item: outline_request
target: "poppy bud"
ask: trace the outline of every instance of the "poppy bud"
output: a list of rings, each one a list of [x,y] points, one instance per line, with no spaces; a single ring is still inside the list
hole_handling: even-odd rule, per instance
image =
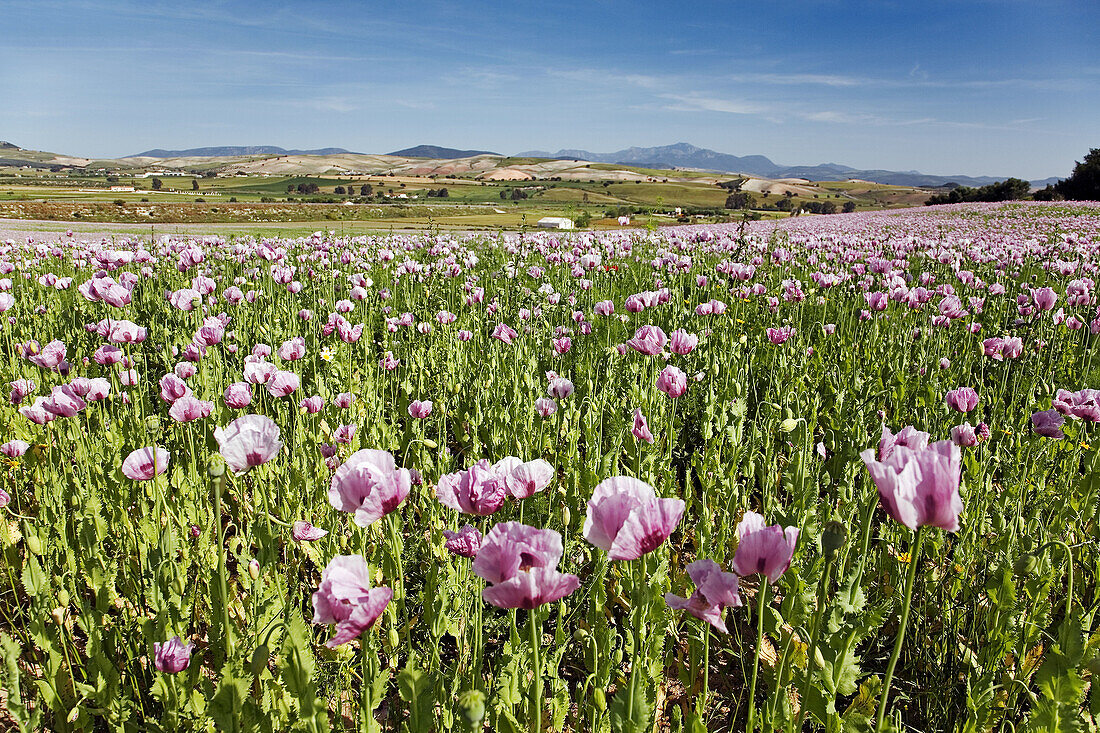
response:
[[[152,415],[145,418],[145,427],[148,434],[155,436],[160,434],[161,430],[161,422],[158,416]]]
[[[255,650],[252,656],[250,666],[251,671],[254,677],[258,677],[263,670],[267,667],[270,656],[270,650],[266,643],[261,643]]]
[[[780,426],[780,430],[785,433],[793,432],[798,427],[799,420],[791,417],[788,417],[781,422]]]
[[[485,694],[478,690],[467,690],[459,694],[458,700],[463,716],[467,722],[474,726],[483,720],[485,713]]]
[[[840,522],[834,520],[826,523],[822,536],[822,545],[823,551],[826,557],[831,557],[839,549],[844,545],[848,534],[847,528]]]
[[[604,712],[607,706],[606,701],[606,697],[603,688],[596,688],[593,695],[595,704],[597,708],[600,712]]]
[[[391,627],[388,632],[387,638],[389,646],[393,649],[395,649],[399,646],[400,642],[400,638],[399,634],[395,628]]]
[[[249,563],[248,568],[248,572],[250,577],[254,580],[258,578],[260,571],[260,564],[256,559],[252,559]]]
[[[25,538],[27,546],[31,553],[38,555],[42,555],[42,548],[40,538],[35,534],[31,533],[29,534],[25,534]]]
[[[62,589],[58,591],[57,598],[59,605],[63,607],[68,607],[70,600],[70,596],[66,589]]]
[[[225,472],[225,461],[219,456],[215,456],[210,459],[207,468],[208,475],[213,478],[218,478],[224,476]]]
[[[1038,566],[1038,560],[1036,556],[1028,553],[1020,556],[1013,564],[1013,571],[1016,576],[1020,578],[1025,578],[1031,576],[1036,570]]]

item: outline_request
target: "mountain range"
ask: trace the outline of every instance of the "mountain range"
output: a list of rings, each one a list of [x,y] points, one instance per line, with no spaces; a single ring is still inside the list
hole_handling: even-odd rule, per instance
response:
[[[474,150],[462,150],[431,145],[420,145],[386,154],[392,156],[437,159],[457,159],[482,155],[498,156],[501,154],[488,151]]]
[[[948,176],[925,174],[915,170],[901,171],[859,169],[836,163],[788,166],[777,164],[763,155],[736,156],[698,147],[687,143],[677,143],[672,145],[653,147],[632,147],[610,153],[599,153],[576,149],[563,149],[554,153],[536,150],[521,152],[516,156],[589,161],[661,169],[684,168],[745,174],[767,178],[802,178],[810,180],[836,180],[857,179],[892,185],[935,187],[951,182],[969,186],[980,186],[996,182],[1008,177],[954,175]],[[1041,187],[1060,179],[1055,177],[1031,182],[1035,186]]]

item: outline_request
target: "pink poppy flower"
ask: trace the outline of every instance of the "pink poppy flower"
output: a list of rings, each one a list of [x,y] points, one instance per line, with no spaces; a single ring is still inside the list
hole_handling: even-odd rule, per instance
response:
[[[680,355],[685,355],[690,353],[695,349],[698,344],[698,336],[689,333],[682,329],[678,329],[669,336],[669,348],[672,353]]]
[[[109,344],[105,344],[94,352],[93,357],[96,363],[102,366],[107,366],[117,364],[123,360],[124,354],[122,350],[116,346]]]
[[[159,642],[154,642],[154,666],[159,671],[174,674],[181,672],[189,666],[195,644],[185,644],[178,635],[163,644]]]
[[[491,584],[481,592],[484,601],[501,608],[520,608],[531,609],[543,604],[559,600],[575,591],[579,586],[579,577],[561,573],[556,568],[563,552],[560,534],[552,530],[542,530],[515,522],[506,522],[495,525],[484,538],[473,565],[474,572]]]
[[[536,459],[516,466],[505,477],[505,482],[508,493],[516,499],[525,499],[547,488],[556,475],[554,467],[548,462],[542,459]]]
[[[651,356],[661,353],[667,341],[667,337],[661,328],[651,325],[646,325],[637,329],[634,338],[627,340],[627,345],[640,353]]]
[[[482,516],[492,514],[502,506],[507,492],[506,476],[519,462],[518,458],[509,457],[495,464],[490,464],[487,459],[482,459],[466,470],[456,472],[442,476],[437,483],[435,494],[437,499],[446,506],[462,513]]]
[[[662,370],[658,377],[656,385],[659,390],[665,393],[671,398],[675,399],[680,397],[686,392],[687,384],[687,378],[685,373],[675,366],[669,365]]]
[[[409,404],[408,409],[410,416],[416,419],[425,419],[431,414],[433,406],[433,402],[429,400],[425,401],[415,400]]]
[[[748,510],[743,517],[737,528],[739,540],[733,562],[733,569],[739,575],[744,577],[757,573],[765,575],[772,584],[790,567],[800,530],[795,527],[783,528],[779,525],[766,526],[762,515]]]
[[[583,529],[585,540],[609,553],[610,560],[633,560],[656,549],[669,537],[681,520],[686,504],[680,499],[656,497],[653,487],[635,478],[621,476],[606,479],[597,486],[587,505],[588,511]]]
[[[535,408],[537,413],[544,418],[548,417],[557,411],[557,404],[554,400],[544,397],[536,399],[535,404]]]
[[[244,367],[244,377],[245,381],[251,384],[266,384],[274,375],[278,370],[275,364],[264,361],[248,361]]]
[[[557,377],[549,381],[548,390],[548,394],[552,397],[559,399],[566,399],[574,393],[574,385],[568,378]]]
[[[766,329],[767,336],[770,342],[775,345],[780,345],[787,341],[794,332],[793,328],[789,326],[784,326],[780,328],[770,328]]]
[[[298,408],[310,414],[315,414],[319,412],[323,409],[324,401],[318,394],[313,396],[302,399]]]
[[[15,458],[23,456],[30,447],[30,443],[17,439],[13,439],[0,445],[0,453],[9,458]]]
[[[280,429],[271,419],[261,415],[245,415],[234,420],[224,428],[215,428],[214,436],[219,445],[219,452],[233,471],[241,473],[267,462],[274,458],[284,446],[280,439]]]
[[[482,542],[482,536],[478,530],[470,524],[466,524],[456,532],[443,530],[443,534],[446,539],[445,548],[451,553],[461,557],[474,558],[478,555]]]
[[[58,417],[72,417],[76,415],[86,407],[86,402],[68,385],[60,385],[52,389],[50,394],[42,404],[43,409]]]
[[[58,368],[65,360],[67,352],[67,348],[64,343],[54,340],[49,343],[39,351],[36,342],[30,342],[34,345],[24,355],[27,360],[43,369],[54,370]]]
[[[969,412],[975,409],[979,399],[977,393],[973,388],[967,387],[963,387],[948,391],[945,395],[945,402],[948,407],[963,413]]]
[[[306,349],[303,337],[296,337],[286,341],[280,346],[278,353],[279,357],[284,360],[298,360],[304,357]]]
[[[25,379],[21,379],[8,383],[11,390],[9,396],[9,402],[14,405],[18,405],[22,403],[24,399],[35,391],[37,385],[34,381]]]
[[[44,408],[44,405],[47,400],[47,397],[37,397],[32,405],[24,405],[18,408],[19,413],[34,424],[43,425],[55,419],[55,415]]]
[[[266,384],[266,390],[275,398],[280,398],[288,396],[295,392],[300,387],[300,379],[295,373],[287,371],[276,370]]]
[[[930,439],[930,435],[911,426],[904,427],[895,435],[884,425],[878,446],[878,456],[880,461],[885,461],[893,452],[895,447],[901,446],[916,449],[921,449],[927,446]]]
[[[250,384],[246,382],[235,382],[227,387],[223,394],[223,399],[226,405],[233,409],[241,409],[248,406],[251,402],[252,398]]]
[[[334,403],[337,408],[344,409],[348,409],[355,402],[355,398],[354,394],[345,392],[335,395]]]
[[[333,433],[333,439],[336,443],[345,444],[350,444],[352,441],[356,432],[356,425],[353,424],[339,425]]]
[[[640,408],[636,408],[633,415],[634,421],[632,432],[637,439],[650,444],[654,443],[654,437],[648,427],[647,421]]]
[[[382,369],[389,371],[395,370],[399,366],[400,360],[396,359],[391,351],[386,351],[379,364]]]
[[[214,406],[214,402],[200,400],[191,395],[185,395],[173,403],[168,415],[178,422],[188,422],[207,417],[211,414]]]
[[[962,510],[959,488],[961,479],[961,453],[959,447],[950,441],[946,440],[914,448],[897,445],[884,461],[876,461],[874,449],[864,450],[861,455],[876,485],[883,506],[893,519],[913,530],[921,526],[935,526],[954,532],[959,530],[958,517]]]
[[[292,535],[293,539],[300,542],[305,541],[313,542],[320,539],[327,535],[328,531],[316,527],[304,520],[298,520],[293,523],[292,528]]]
[[[1065,421],[1064,417],[1055,409],[1037,412],[1032,415],[1031,420],[1035,433],[1041,436],[1057,439],[1064,439],[1065,435],[1061,429]]]
[[[506,324],[502,323],[498,323],[494,329],[492,334],[492,338],[496,339],[507,345],[511,345],[513,341],[517,336],[517,332]]]
[[[961,425],[955,426],[951,430],[951,438],[954,443],[961,447],[971,447],[978,444],[978,438],[974,428],[968,422]]]
[[[739,577],[734,573],[723,572],[717,563],[709,559],[702,559],[688,565],[687,572],[696,586],[696,591],[687,599],[668,593],[664,597],[666,603],[670,608],[686,611],[697,618],[711,624],[714,628],[723,633],[728,633],[723,618],[723,614],[726,608],[742,606],[742,601],[739,594]]]
[[[396,509],[406,499],[411,487],[411,474],[406,468],[397,468],[393,455],[385,451],[364,449],[355,453],[337,469],[331,481],[328,496],[330,504],[338,510],[353,514],[353,520],[358,526],[365,527]]]
[[[160,396],[163,401],[171,404],[175,402],[179,399],[192,394],[192,391],[185,382],[174,373],[168,373],[159,380],[160,390]]]
[[[147,329],[127,320],[120,320],[118,321],[111,321],[110,330],[107,336],[108,341],[115,344],[128,343],[142,343],[147,337]]]
[[[166,471],[170,460],[170,454],[166,449],[159,447],[146,447],[132,451],[122,463],[122,472],[127,478],[137,481],[143,481],[150,480]]]
[[[332,648],[353,640],[372,627],[385,610],[393,596],[393,590],[387,587],[370,588],[370,569],[363,557],[355,555],[335,556],[326,566],[318,589],[312,596],[314,611],[313,624],[336,624],[336,633],[325,645]]]

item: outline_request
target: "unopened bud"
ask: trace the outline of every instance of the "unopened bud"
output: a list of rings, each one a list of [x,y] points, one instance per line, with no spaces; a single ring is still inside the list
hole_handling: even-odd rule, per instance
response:
[[[260,571],[260,565],[258,561],[254,558],[249,561],[248,570],[249,575],[254,581],[258,578]]]
[[[822,535],[822,548],[824,553],[827,557],[831,557],[835,552],[843,546],[846,540],[848,533],[846,526],[837,521],[833,520],[826,524]]]
[[[224,476],[226,468],[224,460],[219,456],[213,456],[209,461],[207,467],[208,475],[213,478]]]
[[[463,716],[467,722],[473,725],[480,723],[483,719],[485,714],[485,694],[478,690],[467,690],[459,694],[458,700]]]
[[[1016,576],[1020,578],[1025,578],[1034,574],[1039,564],[1036,556],[1029,553],[1024,554],[1017,558],[1013,565],[1013,571]]]

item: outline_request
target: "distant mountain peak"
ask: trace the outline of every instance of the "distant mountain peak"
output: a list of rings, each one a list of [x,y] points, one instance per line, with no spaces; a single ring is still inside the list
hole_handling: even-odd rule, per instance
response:
[[[420,145],[393,152],[386,154],[392,156],[437,159],[454,159],[472,157],[480,155],[501,155],[496,152],[476,150],[462,150],[432,145]]]
[[[574,149],[564,149],[554,153],[536,150],[517,153],[519,157],[579,160],[656,169],[694,169],[775,179],[782,178],[802,178],[812,180],[843,180],[851,178],[892,185],[934,187],[950,181],[972,186],[986,185],[1002,179],[985,176],[944,176],[926,174],[914,171],[863,170],[836,163],[813,165],[786,166],[777,164],[763,155],[738,156],[698,147],[686,142],[678,142],[670,145],[651,147],[632,147],[611,153],[597,153]]]
[[[175,158],[180,157],[220,157],[262,155],[327,155],[348,154],[352,152],[342,148],[326,148],[307,150],[297,149],[289,150],[274,146],[215,146],[176,150],[152,149],[129,157]]]

